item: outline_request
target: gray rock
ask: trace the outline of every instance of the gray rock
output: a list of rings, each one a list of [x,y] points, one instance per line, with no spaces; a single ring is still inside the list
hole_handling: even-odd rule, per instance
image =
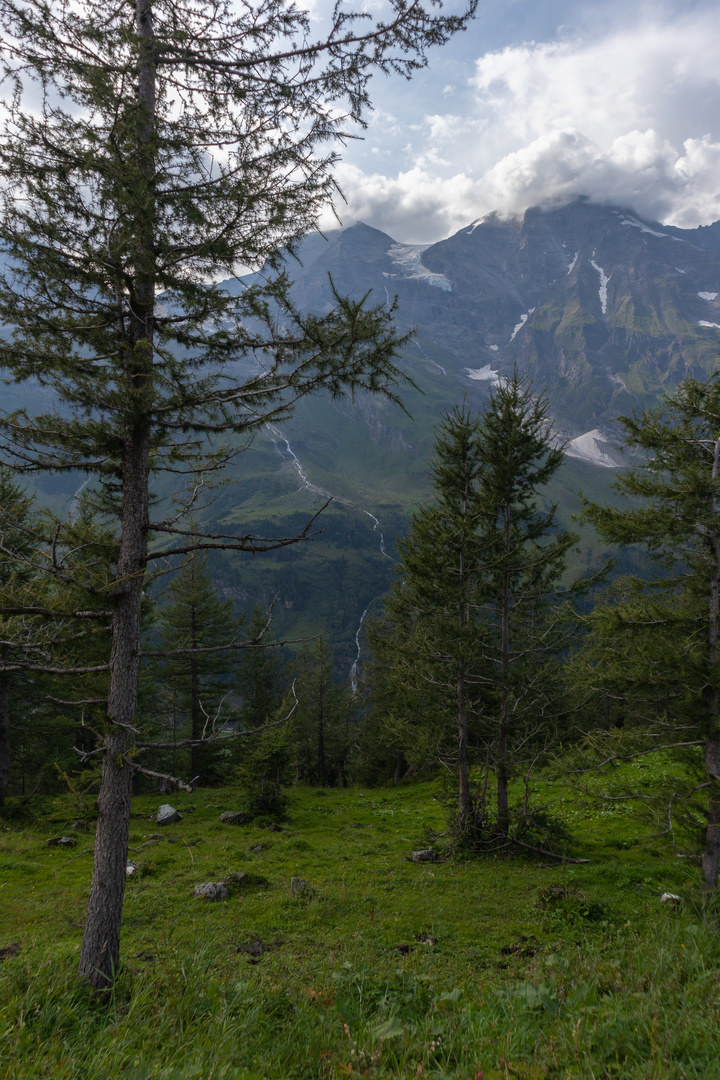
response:
[[[74,847],[77,843],[77,838],[62,836],[49,839],[47,842],[47,846],[66,847]]]
[[[290,885],[290,895],[300,895],[308,889],[308,885],[307,881],[299,877],[292,877]]]
[[[666,892],[661,895],[660,900],[661,902],[675,905],[683,902],[683,898],[675,894],[668,892]]]
[[[209,882],[195,886],[194,891],[194,897],[212,900],[223,900],[228,898],[228,889],[224,882],[220,881],[218,882]]]
[[[126,876],[132,876],[137,874],[139,868],[138,864],[128,860],[126,867]]]
[[[87,832],[90,830],[87,823],[81,820],[73,822],[71,827],[74,831]]]
[[[248,811],[225,811],[220,816],[220,822],[229,825],[239,825],[249,823],[252,819],[252,814]]]
[[[426,849],[422,849],[412,852],[411,861],[419,863],[428,862],[434,862],[439,861],[438,854],[431,848]]]
[[[181,821],[182,817],[176,809],[169,804],[164,804],[159,808],[156,821],[159,825],[164,826]]]

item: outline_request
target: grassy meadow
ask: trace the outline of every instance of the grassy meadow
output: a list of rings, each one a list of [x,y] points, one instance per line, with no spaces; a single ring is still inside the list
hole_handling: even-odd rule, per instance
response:
[[[153,818],[164,798],[144,795],[133,800],[130,857],[139,868],[128,880],[123,922],[122,967],[111,1001],[96,1000],[75,978],[91,865],[92,832],[69,830],[81,812],[73,796],[45,800],[31,820],[0,820],[0,949],[16,942],[21,950],[0,960],[0,1077],[74,1080],[119,1077],[135,1080],[392,1077],[480,1080],[720,1078],[720,906],[702,895],[698,861],[636,821],[631,805],[572,793],[560,783],[542,785],[556,823],[573,835],[569,850],[589,863],[559,863],[531,853],[469,859],[450,850],[448,836],[434,844],[448,858],[436,863],[412,863],[408,855],[446,828],[448,814],[438,781],[381,789],[292,789],[290,815],[280,831],[255,823],[230,827],[219,822],[220,812],[243,808],[239,789],[204,789],[170,798],[184,819],[160,830]],[[229,879],[233,872],[246,874],[223,901],[195,899],[195,884]],[[71,850],[47,845],[60,834],[78,839]],[[292,876],[304,878],[308,887],[296,896],[289,891]],[[664,891],[681,895],[681,903],[660,902]]]

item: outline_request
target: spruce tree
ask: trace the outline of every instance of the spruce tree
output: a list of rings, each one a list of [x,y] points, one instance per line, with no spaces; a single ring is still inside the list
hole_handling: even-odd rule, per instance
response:
[[[293,716],[293,727],[295,734],[297,779],[324,787],[333,786],[339,782],[346,787],[348,783],[348,759],[350,744],[351,721],[356,710],[349,684],[338,680],[333,654],[328,644],[321,635],[313,647],[300,650],[295,663],[295,692],[298,703]]]
[[[613,599],[597,607],[589,619],[590,639],[583,659],[594,686],[599,685],[625,701],[630,720],[639,728],[643,719],[653,721],[648,742],[664,748],[700,745],[704,754],[702,785],[707,789],[707,818],[702,865],[707,888],[717,889],[720,864],[720,672],[718,646],[720,623],[720,377],[717,373],[705,382],[688,377],[660,408],[622,419],[626,446],[641,453],[641,463],[620,474],[613,487],[627,498],[620,507],[586,502],[585,513],[605,540],[623,545],[640,543],[646,549],[649,574],[645,579],[629,578],[616,585]]]
[[[394,396],[399,372],[391,311],[339,296],[329,314],[304,316],[291,304],[280,252],[313,228],[335,190],[332,168],[348,122],[360,122],[369,103],[368,82],[373,71],[410,73],[425,62],[426,50],[465,26],[468,16],[433,15],[418,3],[390,0],[384,21],[335,7],[328,34],[314,41],[307,15],[284,0],[262,0],[233,12],[225,0],[210,6],[197,0],[137,0],[136,5],[89,0],[76,8],[54,0],[0,0],[4,33],[2,69],[8,91],[0,140],[0,247],[6,269],[0,279],[0,321],[13,329],[13,338],[0,340],[0,363],[19,381],[37,377],[55,396],[56,407],[31,416],[24,409],[1,418],[4,460],[17,469],[84,472],[94,479],[98,501],[118,531],[117,557],[105,598],[112,610],[112,638],[93,876],[80,959],[80,975],[96,987],[111,987],[117,970],[128,839],[133,748],[141,655],[142,598],[151,562],[210,546],[262,551],[298,540],[296,536],[261,541],[233,534],[196,539],[173,515],[152,511],[158,472],[189,473],[220,467],[228,452],[221,438],[287,415],[299,397],[325,389],[334,395],[362,389]],[[207,283],[265,264],[265,273],[235,293]]]
[[[554,445],[545,399],[535,397],[527,380],[516,374],[492,388],[482,411],[474,417],[468,409],[455,407],[440,423],[431,466],[434,501],[414,514],[408,538],[399,542],[400,578],[385,601],[385,617],[368,628],[373,652],[373,680],[389,708],[390,725],[404,735],[406,751],[453,762],[458,774],[457,831],[476,833],[486,823],[485,783],[478,808],[472,800],[469,777],[470,755],[494,768],[497,779],[497,831],[505,837],[509,829],[508,783],[519,746],[542,742],[548,723],[554,681],[548,669],[568,638],[568,620],[554,608],[567,552],[575,537],[557,530],[554,507],[541,509],[538,494],[562,463],[563,451]],[[446,740],[452,727],[455,744],[451,751]]]
[[[189,777],[194,786],[206,784],[212,779],[212,748],[203,744],[203,730],[222,723],[219,714],[231,687],[230,676],[237,661],[236,650],[239,646],[240,628],[232,612],[232,602],[218,599],[209,577],[206,553],[192,552],[167,590],[166,603],[158,617],[160,663],[158,677],[165,691],[164,698],[178,718],[189,723],[185,735],[190,741]]]

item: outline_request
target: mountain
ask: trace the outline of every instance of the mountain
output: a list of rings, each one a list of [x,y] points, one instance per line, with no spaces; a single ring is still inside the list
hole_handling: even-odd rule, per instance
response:
[[[720,325],[720,223],[688,231],[645,220],[629,208],[596,205],[582,198],[562,207],[528,210],[521,221],[490,214],[435,245],[408,245],[364,224],[304,239],[297,262],[289,261],[295,300],[303,310],[326,311],[333,305],[329,274],[340,292],[382,303],[398,302],[398,329],[416,328],[400,362],[419,388],[402,392],[406,410],[366,395],[332,402],[320,396],[302,401],[289,421],[263,431],[237,460],[231,484],[219,489],[206,521],[262,535],[294,535],[332,495],[312,541],[254,559],[214,555],[211,569],[218,588],[242,608],[276,599],[274,629],[279,637],[303,638],[323,630],[350,670],[362,643],[361,619],[379,611],[379,599],[393,579],[395,537],[406,529],[411,509],[430,495],[427,466],[436,426],[443,411],[461,400],[479,408],[492,381],[519,367],[548,395],[555,429],[568,446],[569,457],[549,493],[566,525],[577,508],[577,491],[602,500],[621,460],[614,417],[655,404],[687,374],[706,376],[717,360]],[[68,503],[84,477],[40,479],[44,499]],[[592,564],[599,556],[591,533],[585,531],[574,568]],[[40,399],[45,391],[37,385],[8,390]]]
[[[282,633],[307,634],[323,626],[349,663],[356,651],[355,634],[364,610],[377,610],[377,600],[392,579],[393,538],[406,527],[410,509],[430,494],[426,471],[434,430],[443,410],[464,398],[473,408],[480,405],[490,383],[517,368],[530,374],[536,389],[547,391],[557,434],[568,442],[569,458],[549,496],[558,501],[566,522],[577,508],[577,491],[603,499],[620,459],[614,417],[652,405],[688,373],[703,377],[716,362],[720,325],[720,223],[689,231],[645,220],[630,209],[597,205],[581,198],[563,207],[528,210],[522,220],[504,220],[492,214],[434,245],[406,245],[364,224],[306,239],[290,269],[295,300],[303,310],[326,311],[333,305],[329,274],[340,292],[389,303],[397,296],[399,329],[415,328],[415,336],[401,359],[422,393],[409,389],[403,395],[408,413],[374,398],[330,402],[320,397],[304,401],[281,429],[268,430],[238,462],[239,483],[214,510],[218,520],[255,528],[283,529],[335,496],[320,520],[325,533],[312,544],[287,549],[281,556],[255,560],[250,569],[238,559],[227,565],[223,586],[231,594],[266,602],[279,589],[275,623]],[[597,553],[587,533],[576,564],[592,562]]]

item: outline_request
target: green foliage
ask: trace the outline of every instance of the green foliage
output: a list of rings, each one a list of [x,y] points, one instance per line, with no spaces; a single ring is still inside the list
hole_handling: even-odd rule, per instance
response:
[[[339,681],[333,656],[329,646],[321,635],[313,646],[300,650],[295,663],[296,680],[294,685],[297,704],[293,717],[296,777],[303,782],[328,786],[339,784],[347,787],[349,775],[349,760],[352,741],[354,715],[358,710],[348,683]]]
[[[704,383],[688,377],[661,408],[622,419],[628,446],[642,454],[642,462],[618,477],[614,488],[628,500],[622,507],[586,503],[584,512],[604,539],[620,544],[642,544],[647,553],[650,580],[621,579],[588,617],[589,636],[573,671],[580,685],[590,689],[609,723],[647,730],[647,745],[676,746],[682,753],[688,745],[705,744],[704,780],[708,793],[704,871],[708,888],[717,888],[720,859],[720,666],[718,662],[720,568],[720,534],[718,530],[718,498],[720,487],[720,381],[716,373]]]
[[[559,605],[559,584],[574,536],[557,530],[554,505],[545,510],[540,504],[540,491],[558,470],[564,453],[553,445],[547,422],[547,401],[534,397],[528,381],[517,374],[493,388],[483,411],[475,417],[464,407],[447,415],[439,427],[431,469],[435,501],[415,514],[408,538],[399,543],[401,577],[385,601],[385,618],[369,627],[374,659],[372,674],[376,707],[384,712],[389,735],[415,762],[430,756],[455,764],[459,779],[459,831],[484,827],[489,821],[485,797],[475,806],[467,780],[469,756],[493,766],[498,773],[496,830],[508,834],[507,785],[512,769],[540,754],[552,735],[552,718],[558,714],[557,654],[566,645],[571,627],[567,613]]]

